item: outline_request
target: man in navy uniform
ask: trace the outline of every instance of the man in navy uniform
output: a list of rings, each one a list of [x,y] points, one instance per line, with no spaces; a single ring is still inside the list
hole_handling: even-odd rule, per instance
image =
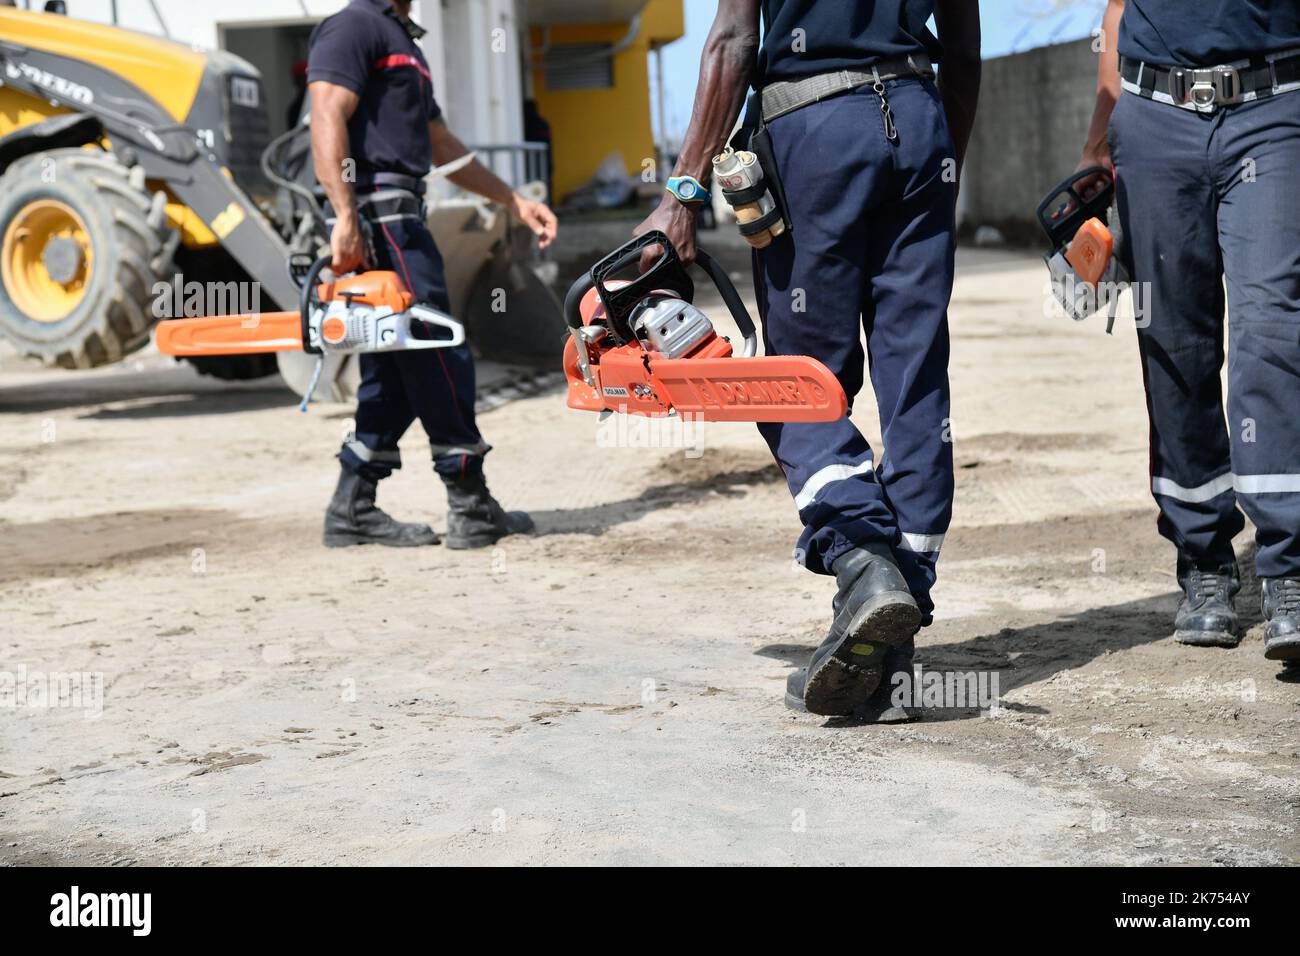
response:
[[[417,41],[425,32],[409,18],[410,0],[353,0],[344,10],[322,22],[311,39],[308,69],[314,166],[333,216],[331,246],[333,271],[338,275],[364,267],[392,270],[400,275],[419,301],[450,311],[441,256],[425,224],[422,197],[425,177],[433,164],[443,165],[467,154],[467,149],[446,127],[433,92],[429,69]],[[487,490],[482,461],[489,448],[475,424],[475,366],[468,346],[453,348],[362,355],[355,431],[340,450],[341,476],[326,515],[324,541],[330,547],[374,542],[395,547],[437,544],[438,536],[426,525],[395,521],[375,505],[376,484],[402,464],[397,441],[418,417],[431,443],[434,469],[446,485],[448,500],[447,545],[454,548],[486,547],[506,534],[530,531],[533,522],[523,512],[505,512]],[[476,160],[450,177],[459,186],[499,203],[537,234],[543,247],[555,237],[556,219],[548,207],[520,196]],[[362,220],[369,223],[377,262],[366,263]]]
[[[775,168],[765,171],[783,180],[791,229],[755,254],[755,281],[768,354],[807,354],[822,361],[837,375],[851,401],[863,384],[864,330],[885,448],[878,458],[848,417],[832,423],[761,424],[759,428],[784,473],[804,527],[795,554],[812,571],[835,576],[838,586],[829,633],[805,667],[789,675],[786,704],[820,714],[892,719],[887,674],[910,673],[914,634],[931,616],[936,561],[950,519],[953,485],[949,417],[947,308],[953,279],[956,179],[973,120],[980,76],[978,0],[721,0],[703,55],[692,119],[665,200],[638,230],[661,229],[687,261],[694,257],[696,218],[711,175],[711,159],[729,138],[749,85],[753,85],[745,126],[767,129]],[[933,14],[938,37],[926,25]],[[937,84],[933,66],[943,59]]]
[[[1114,166],[1119,214],[1133,280],[1142,283],[1150,320],[1138,333],[1149,414],[1152,490],[1160,511],[1158,529],[1177,547],[1177,574],[1184,596],[1175,621],[1175,639],[1186,644],[1234,647],[1240,639],[1233,598],[1241,586],[1232,541],[1248,515],[1256,528],[1256,567],[1266,620],[1265,657],[1283,661],[1300,661],[1300,187],[1300,4],[1290,0],[1185,3],[1171,0],[1111,0],[1102,24],[1106,41],[1099,68],[1097,104],[1080,166]],[[1226,428],[1221,387],[1225,304],[1230,314]]]

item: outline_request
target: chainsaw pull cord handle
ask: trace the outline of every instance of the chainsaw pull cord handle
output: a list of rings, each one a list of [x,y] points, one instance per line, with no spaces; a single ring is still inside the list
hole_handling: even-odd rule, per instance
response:
[[[724,269],[710,256],[701,249],[697,249],[696,264],[707,274],[719,292],[743,337],[742,357],[751,357],[757,354],[757,335],[755,326],[738,292]],[[580,307],[583,297],[596,285],[592,274],[589,270],[574,281],[565,296],[563,307],[563,313],[569,328],[576,331],[582,328]],[[640,246],[630,249],[613,264],[611,271],[618,271],[640,258],[641,250]]]

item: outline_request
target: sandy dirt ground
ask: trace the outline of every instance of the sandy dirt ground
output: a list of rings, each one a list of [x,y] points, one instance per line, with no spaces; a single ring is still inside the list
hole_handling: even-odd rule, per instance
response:
[[[223,386],[145,352],[135,363],[85,374],[41,370],[5,354],[0,365],[0,672],[103,674],[103,709],[23,705],[0,711],[0,862],[234,864],[379,863],[1290,864],[1300,855],[1300,689],[1262,656],[1257,589],[1251,582],[1239,601],[1250,630],[1235,651],[1177,647],[1168,635],[1176,602],[1172,549],[1158,536],[1147,490],[1147,434],[1131,321],[1112,337],[1043,312],[1044,269],[1028,254],[963,251],[952,313],[957,512],[941,563],[937,622],[918,637],[924,669],[997,674],[1002,706],[986,713],[935,709],[905,726],[862,726],[787,712],[781,701],[786,674],[821,639],[833,587],[794,567],[789,553],[799,527],[787,491],[752,425],[708,425],[696,447],[615,447],[593,417],[566,409],[558,388],[500,406],[482,415],[496,494],[535,515],[540,533],[477,552],[324,549],[319,545],[321,514],[336,477],[332,458],[351,410],[318,405],[306,416],[276,381]],[[406,468],[382,488],[381,503],[403,518],[444,524],[444,495],[431,473],[422,434],[405,441]],[[870,396],[863,395],[854,419],[873,438],[879,433]],[[650,439],[649,433],[613,432],[615,446]]]

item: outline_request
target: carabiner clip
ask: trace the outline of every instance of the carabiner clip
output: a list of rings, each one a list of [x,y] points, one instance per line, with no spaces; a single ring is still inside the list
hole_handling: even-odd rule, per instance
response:
[[[886,88],[877,71],[873,67],[873,74],[875,78],[872,89],[880,99],[880,106],[884,123],[886,139],[893,144],[899,140],[891,108],[886,96]]]

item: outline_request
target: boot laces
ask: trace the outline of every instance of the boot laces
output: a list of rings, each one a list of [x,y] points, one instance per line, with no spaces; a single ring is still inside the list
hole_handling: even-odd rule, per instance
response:
[[[1221,586],[1226,583],[1226,576],[1214,571],[1210,571],[1193,568],[1189,573],[1187,585],[1190,598],[1194,600],[1217,594]]]
[[[1292,614],[1300,612],[1300,578],[1281,578],[1278,582],[1275,592],[1277,600],[1277,613]]]

